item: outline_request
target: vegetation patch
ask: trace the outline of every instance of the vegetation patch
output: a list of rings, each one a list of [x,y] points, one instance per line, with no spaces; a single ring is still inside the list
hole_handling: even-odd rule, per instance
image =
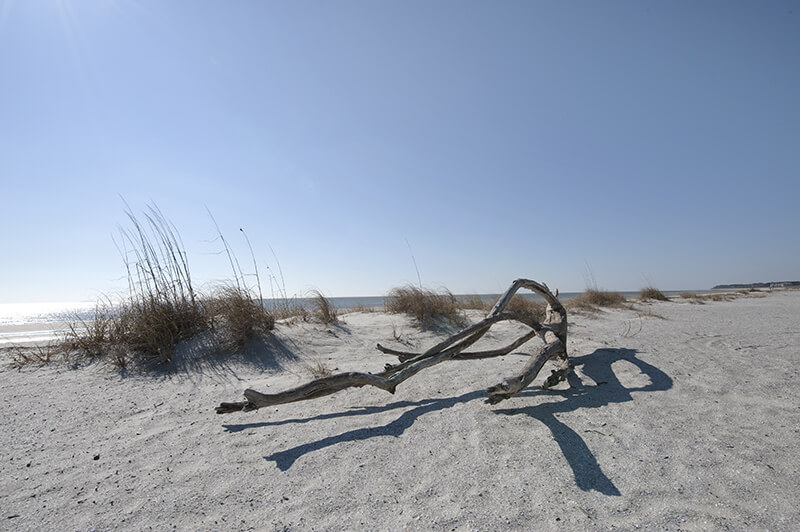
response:
[[[326,325],[333,323],[338,321],[336,306],[318,290],[314,290],[312,300],[314,317]]]
[[[328,377],[334,375],[334,370],[325,365],[321,360],[316,359],[309,363],[305,363],[302,365],[303,369],[307,371],[314,379],[318,379]]]
[[[269,333],[274,327],[274,316],[263,307],[262,298],[253,294],[224,239],[220,236],[232,265],[234,280],[214,290],[203,298],[192,282],[187,256],[176,229],[156,207],[149,207],[142,222],[129,209],[126,213],[133,227],[120,230],[121,240],[118,245],[126,267],[129,290],[127,296],[115,303],[108,298],[99,300],[92,320],[74,320],[61,345],[63,350],[94,359],[104,359],[121,368],[127,367],[130,362],[152,364],[169,362],[178,344],[201,333],[211,332],[216,350],[238,350],[256,335]]]
[[[692,292],[681,292],[678,296],[682,299],[688,300],[690,303],[697,304],[705,304],[701,297],[697,294]]]
[[[393,288],[385,298],[385,309],[392,313],[404,313],[413,317],[420,326],[427,328],[435,327],[442,319],[458,326],[466,325],[466,318],[460,308],[455,296],[446,289],[438,292],[409,285],[403,287]]]
[[[617,292],[594,289],[587,289],[584,293],[567,300],[567,306],[571,308],[584,309],[595,309],[601,307],[619,308],[625,305],[626,301],[625,297],[621,294]]]
[[[646,287],[640,290],[638,297],[640,301],[669,301],[669,298],[665,295],[658,289],[654,287]]]
[[[228,351],[235,351],[245,346],[249,341],[258,336],[266,334],[273,330],[275,325],[275,319],[273,315],[265,310],[262,303],[255,300],[244,288],[233,286],[227,286],[218,289],[208,301],[209,319],[220,349]]]
[[[458,307],[463,310],[476,310],[489,311],[492,307],[494,303],[486,301],[478,295],[469,295],[467,296],[463,296],[458,299]]]
[[[512,297],[505,309],[508,312],[517,313],[532,317],[537,321],[540,322],[544,321],[545,317],[547,304],[544,300],[530,298],[517,294]]]

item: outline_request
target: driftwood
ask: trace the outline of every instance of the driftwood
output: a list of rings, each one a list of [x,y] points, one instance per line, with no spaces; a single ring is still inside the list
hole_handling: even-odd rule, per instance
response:
[[[383,372],[377,374],[354,372],[343,373],[314,380],[298,387],[275,394],[264,394],[252,389],[244,390],[245,402],[220,403],[215,411],[220,414],[241,411],[251,411],[263,407],[316,398],[335,393],[350,387],[375,386],[393,394],[397,385],[426,368],[450,359],[478,359],[505,355],[538,335],[544,343],[517,375],[503,379],[500,383],[487,389],[488,403],[495,404],[511,397],[532,382],[547,360],[554,359],[557,366],[542,386],[550,387],[565,379],[571,368],[566,349],[567,341],[567,313],[557,297],[558,291],[553,294],[546,285],[528,279],[516,279],[484,319],[441,342],[422,353],[413,353],[386,348],[378,344],[377,348],[384,353],[398,356],[399,364],[387,364]],[[479,352],[465,352],[488,332],[493,324],[506,320],[518,321],[530,327],[530,331],[509,345],[499,349]],[[527,315],[504,311],[512,297],[522,288],[530,290],[544,298],[547,303],[546,317],[542,323]]]

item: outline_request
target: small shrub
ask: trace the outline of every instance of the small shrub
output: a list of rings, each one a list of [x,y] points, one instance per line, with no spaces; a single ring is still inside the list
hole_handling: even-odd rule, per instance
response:
[[[648,301],[652,300],[659,301],[669,301],[669,299],[658,289],[654,287],[644,287],[640,292],[638,297],[642,301]]]
[[[605,307],[618,308],[623,306],[626,301],[625,297],[617,292],[594,289],[587,289],[584,293],[568,300],[569,306],[574,308],[591,309],[599,307]]]
[[[422,327],[433,327],[437,321],[443,319],[460,326],[466,323],[465,317],[460,310],[456,298],[446,289],[438,293],[428,289],[423,289],[413,286],[407,286],[392,289],[385,299],[385,307],[388,312],[397,313],[403,313],[413,316]]]

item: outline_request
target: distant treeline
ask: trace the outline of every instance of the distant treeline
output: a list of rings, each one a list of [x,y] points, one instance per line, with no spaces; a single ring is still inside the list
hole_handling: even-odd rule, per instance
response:
[[[785,281],[781,282],[767,282],[744,284],[728,284],[716,285],[711,289],[735,289],[758,288],[768,288],[791,287],[800,286],[800,281]]]

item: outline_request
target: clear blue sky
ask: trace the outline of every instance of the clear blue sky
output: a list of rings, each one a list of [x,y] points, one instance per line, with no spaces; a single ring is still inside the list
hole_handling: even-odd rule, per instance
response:
[[[409,244],[425,285],[466,293],[499,292],[518,276],[532,277],[564,291],[582,290],[591,276],[600,288],[634,291],[649,283],[663,289],[701,289],[719,283],[800,279],[800,4],[789,1],[519,1],[288,1],[0,0],[0,177],[2,181],[0,302],[80,300],[124,288],[124,267],[111,238],[125,222],[123,198],[138,212],[154,201],[180,229],[197,283],[229,276],[205,206],[211,210],[245,266],[251,259],[238,228],[246,229],[264,277],[278,270],[270,245],[280,261],[289,295],[317,287],[330,296],[382,295],[391,287],[418,280]]]

